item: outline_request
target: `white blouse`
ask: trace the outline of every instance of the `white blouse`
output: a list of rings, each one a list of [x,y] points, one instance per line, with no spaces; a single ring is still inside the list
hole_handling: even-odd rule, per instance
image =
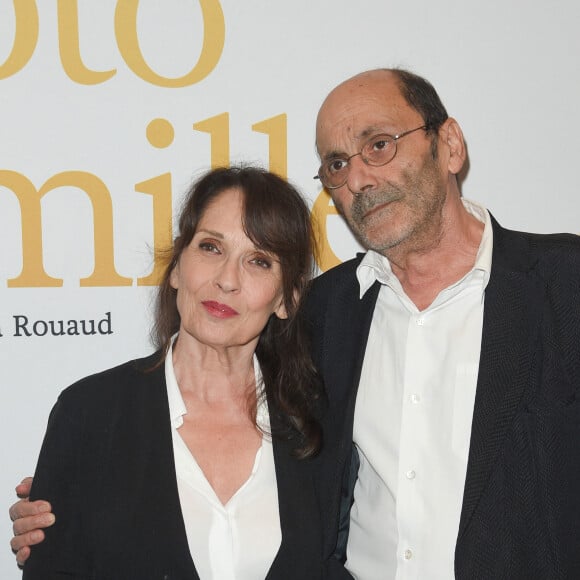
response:
[[[173,447],[179,496],[190,552],[201,580],[257,580],[265,578],[281,544],[281,533],[276,476],[271,438],[264,434],[250,476],[225,505],[221,503],[178,431],[187,412],[175,376],[170,348],[165,361],[165,372],[172,429]],[[264,401],[257,407],[257,424],[268,433],[269,419],[267,405]],[[254,358],[256,385],[262,384],[258,361]]]

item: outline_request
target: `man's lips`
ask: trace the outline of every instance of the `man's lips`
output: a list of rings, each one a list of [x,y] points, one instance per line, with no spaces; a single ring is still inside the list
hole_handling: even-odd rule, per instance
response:
[[[216,317],[221,318],[227,318],[232,317],[238,315],[238,312],[232,308],[224,304],[214,301],[203,301],[202,304],[208,313]]]
[[[381,210],[385,208],[395,201],[396,200],[390,200],[385,202],[377,204],[364,213],[363,218],[363,220],[365,220],[374,213]]]

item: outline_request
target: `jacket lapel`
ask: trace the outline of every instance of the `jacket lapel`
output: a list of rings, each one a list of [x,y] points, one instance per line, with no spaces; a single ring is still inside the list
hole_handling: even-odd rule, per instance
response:
[[[359,295],[359,285],[354,271],[360,259],[336,281],[336,289],[330,296],[332,302],[328,304],[323,334],[325,338],[321,370],[328,393],[328,407],[325,419],[324,450],[327,456],[325,471],[329,482],[344,481],[343,485],[329,485],[322,494],[321,501],[326,520],[323,525],[330,531],[325,539],[325,554],[333,553],[337,544],[336,530],[340,530],[338,544],[338,552],[347,547],[343,520],[344,498],[351,497],[356,478],[343,478],[350,471],[347,462],[351,462],[353,447],[352,436],[356,398],[373,312],[381,285],[377,281],[360,300]]]
[[[152,371],[144,370],[151,367],[140,361],[140,375],[131,415],[132,425],[129,436],[139,441],[140,454],[132,464],[128,476],[133,485],[136,517],[143,518],[136,526],[136,534],[144,532],[143,549],[153,551],[166,566],[168,579],[185,574],[192,580],[199,578],[190,554],[178,490],[164,369],[163,365]],[[151,521],[155,522],[155,533],[149,533]],[[151,538],[155,538],[152,544],[146,544]],[[138,506],[149,506],[148,511]],[[156,360],[152,357],[148,362]]]
[[[466,531],[489,479],[492,470],[523,395],[530,382],[529,378],[531,363],[537,345],[543,291],[541,282],[535,274],[535,265],[528,242],[521,234],[503,230],[492,217],[494,236],[491,278],[485,292],[484,315],[480,362],[463,503],[458,538],[458,543]]]
[[[354,270],[343,277],[344,288],[335,293],[336,299],[329,306],[325,324],[326,349],[324,355],[324,377],[327,384],[331,406],[337,403],[342,406],[348,400],[347,409],[351,421],[354,415],[354,406],[373,313],[380,287],[377,281],[360,300],[359,295],[359,285]],[[354,267],[358,267],[359,259]]]

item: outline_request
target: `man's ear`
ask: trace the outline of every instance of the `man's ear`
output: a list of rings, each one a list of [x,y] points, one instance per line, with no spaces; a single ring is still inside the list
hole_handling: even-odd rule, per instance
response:
[[[456,120],[452,118],[448,118],[442,126],[439,133],[441,139],[446,146],[448,151],[448,171],[452,174],[456,175],[460,172],[466,160],[467,153],[462,131]]]

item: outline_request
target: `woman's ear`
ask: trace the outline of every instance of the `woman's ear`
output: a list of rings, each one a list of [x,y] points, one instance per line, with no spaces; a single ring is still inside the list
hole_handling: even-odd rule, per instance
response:
[[[177,264],[172,270],[170,274],[169,280],[170,284],[173,289],[177,290],[179,285],[179,271],[178,273],[179,264]]]
[[[288,318],[287,310],[286,309],[283,303],[281,303],[281,304],[274,312],[277,318],[281,319],[283,320]]]
[[[288,319],[288,313],[284,301],[283,295],[280,300],[280,303],[276,309],[275,308],[274,314],[280,319]],[[293,292],[293,302],[294,310],[296,310],[299,302],[300,296],[299,292],[296,288]]]
[[[287,319],[288,315],[286,307],[284,301],[284,297],[282,296],[280,300],[279,304],[275,310],[274,309],[274,314],[280,319]]]

